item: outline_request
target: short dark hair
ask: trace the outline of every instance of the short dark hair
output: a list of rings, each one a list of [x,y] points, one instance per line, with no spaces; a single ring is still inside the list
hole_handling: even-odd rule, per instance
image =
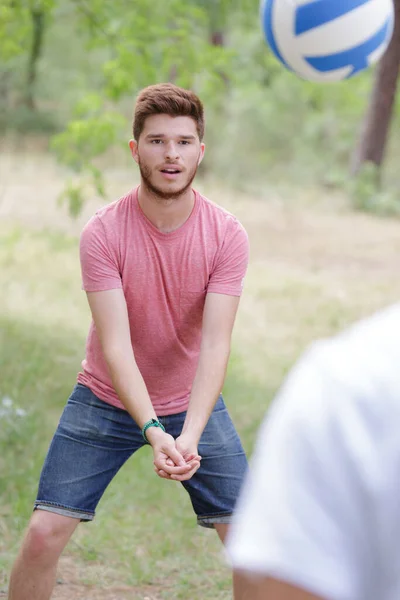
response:
[[[170,83],[163,83],[145,87],[139,94],[136,101],[133,125],[133,134],[136,141],[138,141],[144,127],[147,117],[157,114],[165,114],[176,117],[179,116],[186,116],[190,117],[195,121],[197,130],[200,140],[202,140],[204,135],[204,113],[203,104],[195,93]]]

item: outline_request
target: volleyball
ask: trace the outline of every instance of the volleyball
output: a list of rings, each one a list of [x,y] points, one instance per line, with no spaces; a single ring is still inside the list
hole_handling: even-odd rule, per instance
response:
[[[304,79],[321,82],[334,82],[349,78],[366,69],[382,57],[391,39],[394,25],[394,11],[393,0],[262,0],[260,7],[262,24],[267,43],[276,57],[285,67]]]

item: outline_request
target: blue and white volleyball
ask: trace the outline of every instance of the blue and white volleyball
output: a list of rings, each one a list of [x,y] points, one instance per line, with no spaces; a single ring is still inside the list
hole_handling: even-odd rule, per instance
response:
[[[261,17],[266,39],[272,51],[283,65],[305,79],[313,81],[326,82],[338,81],[351,77],[367,68],[382,57],[391,39],[394,25],[394,11],[393,0],[261,0]]]

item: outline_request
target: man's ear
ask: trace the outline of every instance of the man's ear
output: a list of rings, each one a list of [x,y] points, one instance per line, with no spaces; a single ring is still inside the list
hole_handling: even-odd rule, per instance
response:
[[[133,159],[138,163],[139,162],[138,149],[138,143],[133,139],[132,138],[129,142],[129,145]]]
[[[200,151],[198,162],[198,166],[201,163],[204,157],[205,149],[205,144],[201,142]]]

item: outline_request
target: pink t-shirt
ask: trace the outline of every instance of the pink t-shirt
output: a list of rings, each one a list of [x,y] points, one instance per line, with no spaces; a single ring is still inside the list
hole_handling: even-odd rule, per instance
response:
[[[245,230],[234,216],[196,192],[194,208],[187,221],[178,229],[170,233],[162,233],[146,218],[138,202],[136,188],[123,198],[99,210],[83,229],[80,246],[83,289],[92,292],[119,288],[123,289],[127,305],[133,350],[138,367],[143,377],[156,412],[160,416],[186,411],[197,366],[200,348],[203,307],[207,291],[240,297],[248,262],[248,239]],[[87,339],[86,356],[77,380],[87,386],[101,399],[117,407],[124,408],[113,388],[94,323],[92,321]]]

